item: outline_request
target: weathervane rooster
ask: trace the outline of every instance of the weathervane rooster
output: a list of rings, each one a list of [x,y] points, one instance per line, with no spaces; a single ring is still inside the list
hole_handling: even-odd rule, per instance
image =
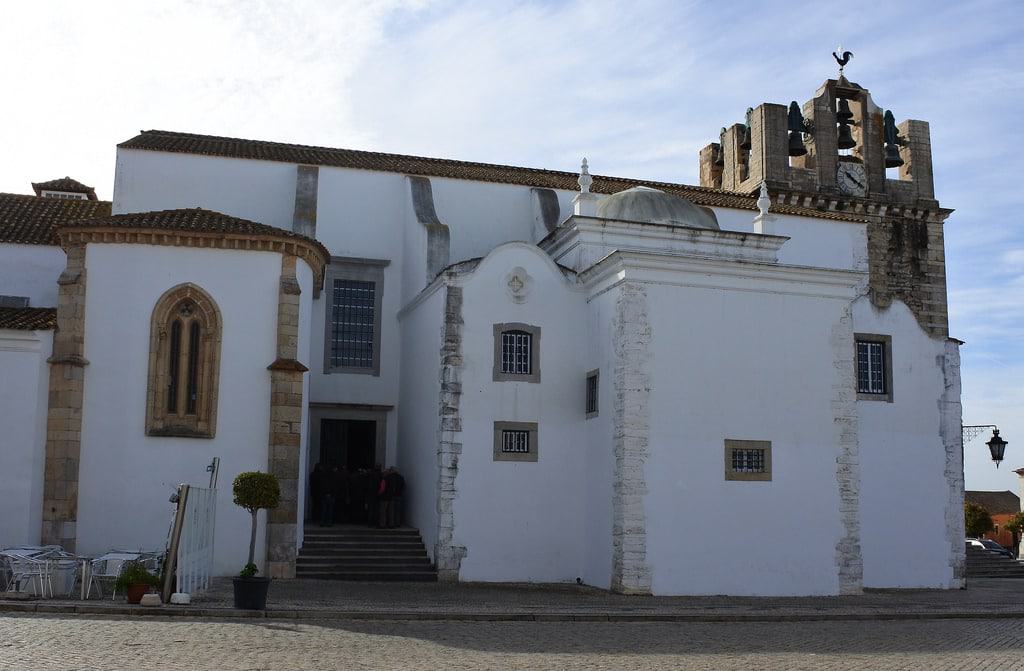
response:
[[[853,53],[849,51],[844,51],[841,42],[836,51],[832,54],[834,58],[839,65],[839,73],[840,77],[843,77],[844,67],[853,57]]]

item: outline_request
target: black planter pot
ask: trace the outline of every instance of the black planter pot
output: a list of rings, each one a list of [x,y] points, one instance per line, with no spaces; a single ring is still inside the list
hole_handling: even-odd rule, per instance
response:
[[[258,610],[265,610],[270,579],[266,577],[233,577],[234,605],[235,609]]]

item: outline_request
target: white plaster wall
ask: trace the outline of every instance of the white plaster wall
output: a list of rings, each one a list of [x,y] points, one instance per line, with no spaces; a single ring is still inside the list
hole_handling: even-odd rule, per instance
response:
[[[0,329],[0,548],[23,544],[38,544],[40,538],[43,473],[45,450],[49,370],[46,360],[52,352],[52,331],[21,331]]]
[[[443,286],[425,295],[422,301],[401,317],[401,359],[402,381],[400,389],[397,440],[398,445],[397,466],[406,481],[404,504],[405,523],[419,529],[428,553],[432,559],[437,538],[437,501],[438,465],[440,369],[444,307],[446,291]]]
[[[118,148],[117,153],[112,210],[114,214],[170,209],[200,207],[290,230],[292,225],[297,166],[287,163],[137,150]]]
[[[45,245],[0,244],[0,295],[17,296],[28,296],[30,307],[53,307],[57,306],[58,288],[57,281],[66,264],[66,255],[60,247]]]
[[[568,582],[582,576],[585,564],[585,468],[589,447],[584,438],[585,342],[579,325],[587,323],[584,296],[568,282],[547,256],[532,246],[513,243],[493,251],[465,281],[463,347],[462,445],[454,510],[455,545],[468,549],[461,565],[460,580]],[[541,383],[493,382],[493,323],[522,322],[541,327],[540,350]],[[493,421],[537,422],[539,426],[539,462],[497,462],[493,460]],[[525,304],[515,304],[506,293],[506,274],[516,266],[524,268],[535,283]]]
[[[751,290],[714,290],[647,284],[648,316],[651,327],[650,457],[646,467],[647,556],[654,594],[808,595],[837,593],[836,544],[841,535],[836,468],[837,448],[831,403],[835,372],[830,332],[839,321],[845,301]],[[771,440],[773,478],[768,483],[724,480],[724,439]]]
[[[586,333],[588,352],[583,374],[595,369],[599,369],[599,382],[598,415],[584,420],[584,434],[586,438],[586,455],[584,491],[585,514],[581,522],[586,532],[583,577],[585,584],[608,589],[611,584],[612,560],[612,508],[615,470],[613,421],[615,393],[613,386],[614,374],[614,356],[611,325],[615,316],[615,292],[606,292],[590,299],[588,303]],[[584,333],[576,331],[581,338]]]
[[[948,485],[945,478],[945,449],[940,434],[939,400],[944,388],[942,364],[945,342],[926,335],[906,305],[898,301],[884,311],[874,307],[866,296],[854,302],[854,330],[858,332],[892,336],[892,368],[893,402],[857,400],[861,467],[861,544],[864,561],[864,583],[866,587],[949,587],[953,577],[949,561],[950,549],[946,533],[946,509],[948,498]]]
[[[137,245],[89,244],[86,257],[87,279],[85,335],[85,382],[79,491],[78,550],[88,555],[115,548],[159,548],[164,546],[173,507],[166,501],[179,482],[205,486],[209,479],[204,469],[214,456],[221,457],[214,570],[217,575],[235,574],[244,562],[248,547],[249,515],[232,503],[231,482],[240,471],[267,470],[268,460],[270,377],[267,367],[275,358],[277,305],[281,260],[277,253],[193,249]],[[210,439],[147,437],[144,431],[150,323],[153,306],[166,289],[188,281],[201,286],[217,303],[223,320],[216,438]],[[264,565],[264,511],[257,543],[257,564]]]

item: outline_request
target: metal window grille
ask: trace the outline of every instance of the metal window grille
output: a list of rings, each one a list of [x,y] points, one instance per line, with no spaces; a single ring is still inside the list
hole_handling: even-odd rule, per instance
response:
[[[586,412],[588,414],[597,412],[598,408],[598,379],[597,375],[591,375],[587,377],[586,386]]]
[[[507,374],[528,375],[532,374],[531,360],[532,350],[532,335],[523,331],[506,331],[501,334],[502,341],[501,360],[501,372]]]
[[[529,431],[521,430],[502,430],[502,445],[501,450],[505,453],[529,453],[530,449],[529,440]]]
[[[375,282],[335,279],[333,283],[331,338],[331,367],[373,368],[374,359],[375,300],[376,288]]]
[[[858,393],[887,394],[885,375],[885,343],[874,341],[857,341],[858,383]]]
[[[731,467],[733,472],[742,473],[765,473],[765,449],[733,449],[731,453]]]

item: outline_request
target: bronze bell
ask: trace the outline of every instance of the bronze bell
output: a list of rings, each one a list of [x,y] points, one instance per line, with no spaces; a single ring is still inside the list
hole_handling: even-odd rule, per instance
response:
[[[902,166],[904,162],[900,155],[898,146],[894,144],[885,144],[885,168],[894,168]]]
[[[853,119],[853,114],[851,111],[847,100],[842,98],[838,98],[837,102],[836,119],[841,123],[847,122]]]
[[[837,145],[839,149],[850,149],[856,147],[856,142],[854,139],[849,125],[845,123],[840,123],[838,126],[838,138]]]
[[[807,151],[802,138],[802,134],[798,131],[790,131],[789,134],[788,151],[788,155],[792,157],[806,155]]]
[[[743,150],[749,150],[752,148],[751,127],[751,117],[753,112],[753,108],[748,108],[745,117],[745,124],[739,148]]]

